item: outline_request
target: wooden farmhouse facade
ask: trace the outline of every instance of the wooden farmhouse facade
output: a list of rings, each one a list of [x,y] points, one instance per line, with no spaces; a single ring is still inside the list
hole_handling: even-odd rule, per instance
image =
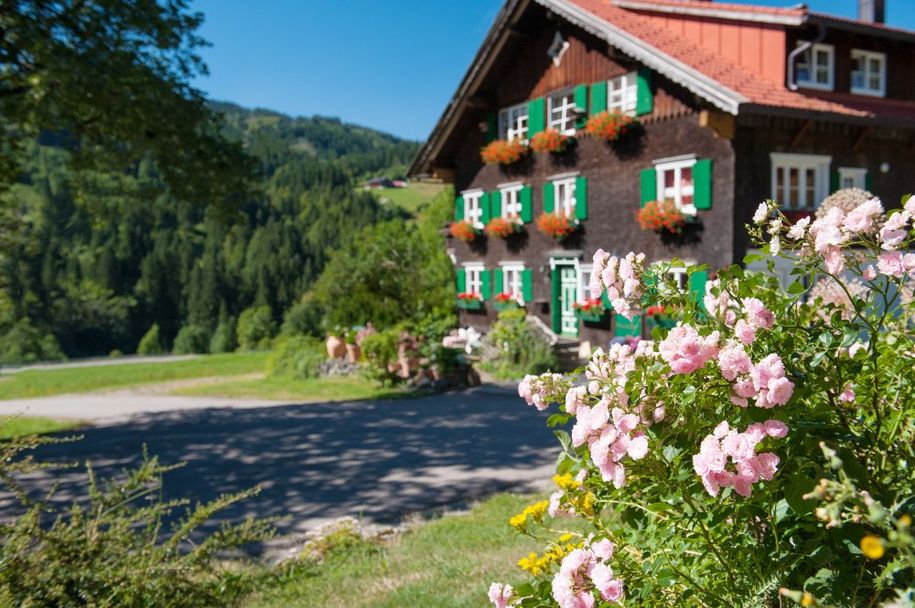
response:
[[[881,0],[861,1],[866,13],[857,21],[811,12],[803,6],[781,9],[697,0],[507,0],[467,73],[411,168],[411,175],[431,173],[455,185],[455,221],[474,233],[449,239],[448,249],[456,266],[461,324],[486,329],[509,298],[521,304],[558,335],[602,345],[612,338],[650,333],[651,318],[639,317],[633,322],[588,308],[587,288],[593,253],[600,247],[616,255],[644,251],[650,261],[675,259],[707,265],[711,271],[741,261],[749,248],[744,229],[760,201],[772,198],[797,215],[811,212],[831,191],[850,185],[871,191],[893,207],[915,184],[915,33],[884,26]],[[531,142],[544,132],[571,137],[562,153],[530,152],[507,164],[483,161],[480,150],[493,142]],[[679,234],[640,228],[636,213],[652,200],[671,206],[687,221]],[[583,132],[595,117],[629,116],[638,121],[613,142]],[[560,240],[542,231],[552,220],[572,231]],[[494,222],[509,223],[509,233],[494,235],[483,231]],[[706,275],[699,273],[684,288],[703,292]]]

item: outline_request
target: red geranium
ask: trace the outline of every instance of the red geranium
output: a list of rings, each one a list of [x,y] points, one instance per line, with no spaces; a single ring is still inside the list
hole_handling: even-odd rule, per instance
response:
[[[641,228],[645,230],[651,230],[657,232],[667,231],[672,234],[679,234],[686,222],[686,217],[676,206],[672,201],[649,201],[643,207],[636,212],[636,218]]]
[[[565,150],[566,146],[570,143],[571,138],[561,133],[554,129],[547,129],[534,135],[531,140],[531,149],[537,152],[542,152],[559,153]]]
[[[584,129],[587,134],[594,137],[608,141],[615,141],[621,137],[637,122],[635,118],[621,114],[604,111],[591,116],[587,121]]]
[[[517,302],[513,294],[509,292],[499,293],[495,298],[496,303],[505,304],[512,302]]]
[[[472,242],[479,235],[477,230],[469,221],[458,221],[452,223],[450,226],[450,233],[453,237],[466,242]]]
[[[652,316],[661,315],[665,314],[665,307],[662,305],[654,305],[647,308],[646,313],[647,315]]]
[[[483,299],[479,294],[472,292],[463,292],[457,294],[457,300],[475,301],[479,301]]]
[[[497,217],[492,219],[485,227],[485,231],[489,236],[499,238],[506,238],[516,232],[519,226],[517,222],[513,220],[501,217]]]
[[[599,298],[593,298],[583,301],[573,303],[573,309],[586,313],[603,313],[605,309],[602,300]]]
[[[499,164],[508,165],[517,162],[527,153],[528,149],[526,145],[517,139],[509,141],[501,140],[495,140],[491,142],[482,149],[480,154],[483,161],[488,164]]]
[[[565,216],[551,213],[543,213],[537,220],[537,227],[540,231],[548,236],[558,239],[564,238],[572,233],[577,229],[578,225],[577,220],[571,220]]]

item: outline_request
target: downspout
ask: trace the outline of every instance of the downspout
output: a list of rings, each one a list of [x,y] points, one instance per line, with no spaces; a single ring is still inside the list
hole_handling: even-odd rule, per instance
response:
[[[816,38],[810,41],[805,41],[788,55],[787,62],[788,86],[790,90],[795,91],[799,88],[795,81],[794,69],[796,57],[810,49],[815,44],[820,42],[824,39],[826,31],[824,26],[820,23],[816,23],[818,30]],[[815,68],[811,63],[810,69]]]

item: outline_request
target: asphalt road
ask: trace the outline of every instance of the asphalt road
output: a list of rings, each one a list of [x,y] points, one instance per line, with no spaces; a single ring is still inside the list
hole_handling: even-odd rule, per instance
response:
[[[220,514],[220,520],[239,520],[247,515],[284,517],[278,526],[282,534],[302,532],[342,516],[362,517],[373,523],[395,523],[406,515],[440,506],[460,504],[500,490],[540,488],[551,473],[559,445],[544,422],[547,415],[525,405],[514,391],[489,386],[415,399],[253,407],[220,407],[144,412],[98,424],[86,430],[82,441],[43,447],[38,456],[43,459],[91,462],[99,477],[115,475],[139,460],[144,443],[164,463],[187,462],[186,466],[166,475],[165,498],[183,497],[197,502],[260,484],[263,493]],[[84,499],[85,470],[70,470],[32,476],[26,480],[33,492],[47,491],[54,479],[60,482],[55,500]],[[0,517],[13,513],[17,505],[7,496],[0,495]]]

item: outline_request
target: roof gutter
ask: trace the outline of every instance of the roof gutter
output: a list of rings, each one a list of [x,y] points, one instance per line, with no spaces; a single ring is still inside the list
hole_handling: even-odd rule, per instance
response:
[[[815,39],[809,41],[805,41],[788,55],[787,60],[787,85],[790,90],[797,91],[799,87],[796,82],[794,71],[796,60],[798,56],[812,48],[817,43],[821,42],[825,38],[826,28],[817,22],[818,33]],[[810,70],[813,67],[811,63]]]
[[[766,13],[716,7],[713,3],[706,6],[698,6],[691,4],[665,5],[643,0],[613,0],[614,5],[624,9],[649,11],[650,12],[713,18],[719,19],[790,26],[797,26],[803,24],[805,17],[798,13]]]

